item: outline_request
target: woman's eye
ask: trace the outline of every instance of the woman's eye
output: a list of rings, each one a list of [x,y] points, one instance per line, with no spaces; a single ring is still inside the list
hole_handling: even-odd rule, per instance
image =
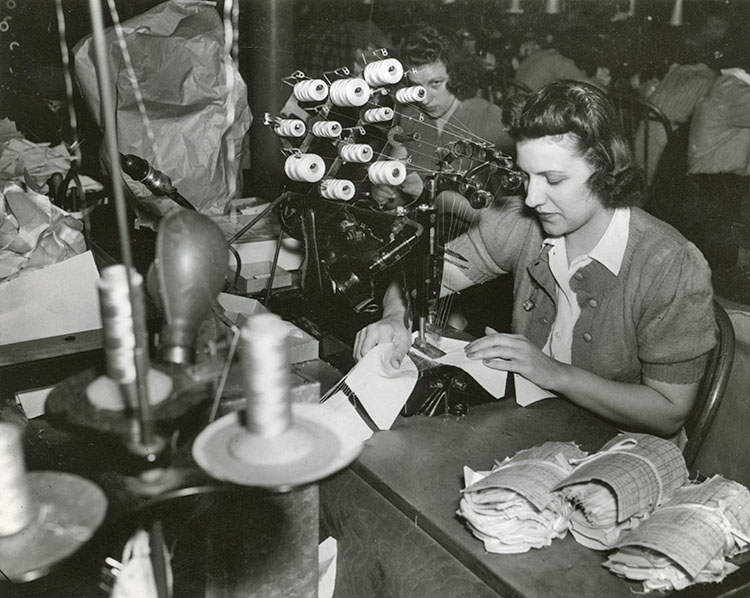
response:
[[[564,179],[551,178],[547,178],[547,183],[550,185],[556,185],[562,182],[563,180]]]

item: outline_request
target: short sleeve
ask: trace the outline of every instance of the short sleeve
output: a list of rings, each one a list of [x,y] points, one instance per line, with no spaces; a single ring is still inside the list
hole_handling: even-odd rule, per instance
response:
[[[716,345],[716,325],[713,307],[713,295],[710,269],[704,258],[693,244],[684,244],[653,264],[649,273],[652,279],[643,302],[643,313],[638,326],[639,358],[643,364],[643,376],[669,383],[688,383],[697,382],[703,374],[709,351]]]
[[[511,197],[495,203],[483,211],[477,222],[465,233],[448,243],[447,248],[456,254],[466,268],[465,273],[475,284],[479,284],[499,275],[514,272],[527,244],[532,242],[541,247],[541,234],[535,216],[525,208],[521,199],[517,197]]]
[[[731,82],[735,84],[728,87],[728,91],[725,99],[727,119],[727,125],[743,128],[750,128],[750,85],[740,82]]]

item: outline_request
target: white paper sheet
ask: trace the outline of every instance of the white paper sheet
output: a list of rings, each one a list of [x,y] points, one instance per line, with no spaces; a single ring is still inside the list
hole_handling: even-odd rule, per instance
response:
[[[358,413],[349,401],[347,395],[340,391],[334,394],[322,404],[324,408],[329,409],[335,413],[347,423],[343,431],[347,439],[352,441],[352,443],[362,443],[372,436],[373,432]]]
[[[318,598],[333,598],[335,588],[335,584],[337,563],[337,542],[335,538],[329,536],[324,541],[319,544],[318,551]]]
[[[30,419],[43,415],[47,396],[54,389],[54,385],[47,387],[34,389],[16,393],[16,400],[23,410],[27,418]]]
[[[514,374],[514,380],[516,395],[516,403],[524,407],[545,399],[555,397],[555,394],[540,387],[519,374]]]
[[[348,386],[356,395],[364,409],[380,430],[390,429],[416,384],[418,377],[418,370],[413,361],[408,357],[402,360],[401,367],[397,369],[390,365],[390,360],[393,350],[392,342],[375,346],[350,370],[345,379]]]
[[[102,328],[97,287],[99,276],[91,251],[81,254],[39,270],[31,271],[0,285],[0,345],[15,343],[98,329]]]
[[[467,357],[464,350],[469,341],[453,339],[446,337],[439,337],[436,346],[446,354],[442,357],[435,359],[428,358],[415,347],[411,348],[422,357],[438,363],[455,366],[468,373],[488,392],[497,399],[505,396],[506,385],[508,372],[487,367],[481,360],[472,360]],[[555,397],[554,393],[543,389],[522,376],[514,374],[514,379],[517,404],[524,407],[543,399]]]

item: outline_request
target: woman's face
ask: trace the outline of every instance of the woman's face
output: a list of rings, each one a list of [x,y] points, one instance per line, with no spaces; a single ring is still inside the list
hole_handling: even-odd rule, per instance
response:
[[[437,119],[445,115],[457,97],[447,89],[447,85],[449,78],[445,64],[441,60],[437,62],[418,66],[409,72],[408,76],[412,84],[424,86],[427,94],[422,102],[422,109],[430,116]]]
[[[585,159],[576,152],[573,137],[568,134],[563,136],[551,136],[520,141],[516,143],[518,165],[527,174],[525,204],[536,211],[546,234],[550,236],[574,236],[579,239],[597,242],[609,223],[611,213],[591,191],[587,182],[594,170]]]

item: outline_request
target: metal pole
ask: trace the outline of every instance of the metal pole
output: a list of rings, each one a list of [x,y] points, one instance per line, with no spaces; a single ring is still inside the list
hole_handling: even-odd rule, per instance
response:
[[[122,177],[116,127],[116,118],[114,108],[114,102],[110,86],[112,81],[108,61],[101,4],[99,0],[89,0],[89,6],[95,53],[97,78],[104,125],[105,142],[110,163],[113,192],[122,260],[126,267],[129,299],[132,306],[134,296],[132,275],[133,263],[127,220],[127,211],[122,184]],[[144,446],[153,444],[154,439],[153,424],[146,385],[146,372],[142,371],[142,361],[137,355],[147,348],[136,346],[133,353],[136,366],[137,389],[140,442]],[[132,312],[135,317],[136,310],[134,308]],[[138,323],[134,322],[134,329]]]

